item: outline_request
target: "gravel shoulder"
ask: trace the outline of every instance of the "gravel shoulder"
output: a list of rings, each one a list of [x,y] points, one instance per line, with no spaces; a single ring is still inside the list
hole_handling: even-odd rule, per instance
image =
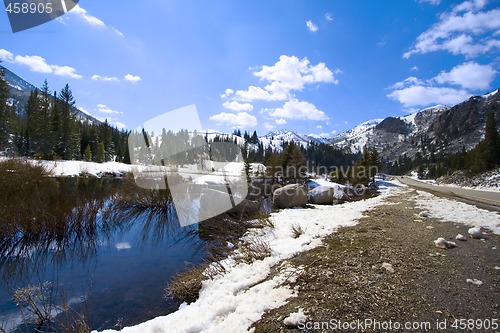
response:
[[[343,228],[325,239],[323,246],[299,255],[289,261],[290,265],[304,269],[292,287],[297,290],[297,296],[284,306],[270,311],[254,324],[255,332],[329,332],[336,331],[333,326],[324,324],[334,321],[348,322],[368,320],[405,323],[429,322],[432,326],[428,329],[398,331],[453,332],[462,332],[450,326],[457,319],[500,320],[500,237],[487,232],[485,240],[470,239],[466,241],[455,241],[455,236],[459,233],[467,235],[468,226],[419,216],[421,209],[415,207],[416,190],[403,189],[400,195],[389,197],[384,204],[366,212],[366,217],[361,219],[356,226]],[[283,319],[302,308],[307,317],[307,325],[292,328],[284,326]],[[435,247],[433,241],[440,236],[457,243],[457,247],[446,250]],[[378,328],[357,326],[351,330],[336,330],[344,332],[380,332]],[[485,330],[476,325],[474,329],[462,330],[466,332],[500,332],[500,328]],[[436,323],[446,321],[446,330],[436,327]],[[479,286],[466,280],[475,279],[481,281]]]

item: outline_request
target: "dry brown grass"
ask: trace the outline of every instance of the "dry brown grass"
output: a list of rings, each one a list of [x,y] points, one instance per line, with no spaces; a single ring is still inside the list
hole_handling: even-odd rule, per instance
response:
[[[252,263],[258,260],[262,260],[271,255],[271,248],[268,242],[264,241],[260,239],[255,239],[242,244],[239,248],[240,255],[236,259],[239,261],[247,263]]]

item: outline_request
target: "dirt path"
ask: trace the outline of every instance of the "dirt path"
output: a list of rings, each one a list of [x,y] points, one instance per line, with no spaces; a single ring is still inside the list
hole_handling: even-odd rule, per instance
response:
[[[281,308],[268,312],[255,326],[255,332],[463,332],[500,332],[500,328],[491,329],[495,321],[500,326],[500,237],[489,233],[486,240],[457,241],[457,247],[449,250],[437,249],[432,242],[440,236],[452,241],[458,233],[467,235],[468,226],[439,221],[429,217],[419,217],[420,209],[415,208],[416,190],[405,189],[400,195],[387,199],[387,203],[368,212],[358,225],[341,229],[325,239],[324,246],[302,254],[289,261],[294,265],[307,267],[294,285],[299,295]],[[307,316],[307,324],[300,324],[298,328],[287,328],[282,320],[301,307]],[[338,329],[339,321],[345,325],[349,324],[352,329]],[[468,325],[464,331],[451,326],[455,324]],[[483,283],[479,286],[465,280],[476,279]],[[403,329],[407,322],[414,326],[419,329]],[[475,319],[475,323],[456,320]],[[399,322],[402,326],[400,330],[394,329]],[[388,268],[383,268],[384,263],[391,264]],[[368,326],[369,322],[364,320],[372,320],[372,326]],[[483,328],[489,326],[489,331]]]

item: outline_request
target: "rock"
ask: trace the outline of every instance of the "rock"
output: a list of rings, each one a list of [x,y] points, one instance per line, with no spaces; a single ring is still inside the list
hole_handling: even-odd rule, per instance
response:
[[[395,271],[392,265],[388,263],[383,263],[382,266],[382,268],[385,268],[387,272],[392,273],[396,272]]]
[[[425,217],[430,217],[430,213],[426,211],[423,211],[419,213],[419,216],[422,217],[427,218]]]
[[[283,322],[287,327],[292,328],[298,327],[300,324],[304,324],[307,320],[307,316],[304,314],[303,309],[299,308],[298,312],[288,314],[290,315],[284,319]]]
[[[468,232],[471,238],[476,239],[482,239],[483,235],[481,227],[473,227],[468,230]]]
[[[290,184],[278,189],[274,191],[273,198],[273,205],[276,207],[281,209],[307,205],[308,201],[307,192],[307,187],[297,184]]]
[[[260,202],[252,200],[244,199],[242,202],[235,207],[228,211],[230,213],[235,213],[240,214],[251,215],[258,212],[261,206]]]
[[[480,280],[476,279],[466,279],[467,284],[468,283],[471,283],[478,286],[482,285],[484,283]]]
[[[456,243],[448,241],[445,239],[441,237],[440,237],[434,241],[435,246],[439,248],[446,249],[448,249],[456,247]]]
[[[232,211],[233,209],[237,209],[241,202],[246,200],[236,196],[232,196],[232,201],[231,197],[227,191],[224,191],[225,187],[223,189],[221,186],[220,190],[211,188],[205,188],[201,191],[200,200],[200,205],[198,211],[198,217],[200,221],[211,218],[223,213]],[[233,201],[234,203],[237,206],[233,206]],[[243,210],[246,208],[242,208]]]
[[[308,199],[309,203],[314,204],[332,204],[335,192],[335,191],[334,187],[320,186],[313,189],[308,192]]]
[[[467,241],[467,238],[461,234],[459,234],[454,238],[457,240],[463,241]]]

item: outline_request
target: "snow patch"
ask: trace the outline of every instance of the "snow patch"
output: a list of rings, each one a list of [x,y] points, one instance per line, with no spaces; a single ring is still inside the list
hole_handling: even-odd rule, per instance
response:
[[[500,215],[495,212],[493,212],[478,208],[475,206],[449,199],[437,197],[429,193],[421,191],[417,191],[418,195],[416,202],[418,207],[429,211],[433,217],[445,221],[458,223],[474,227],[484,227],[489,229],[495,233],[500,235]]]

